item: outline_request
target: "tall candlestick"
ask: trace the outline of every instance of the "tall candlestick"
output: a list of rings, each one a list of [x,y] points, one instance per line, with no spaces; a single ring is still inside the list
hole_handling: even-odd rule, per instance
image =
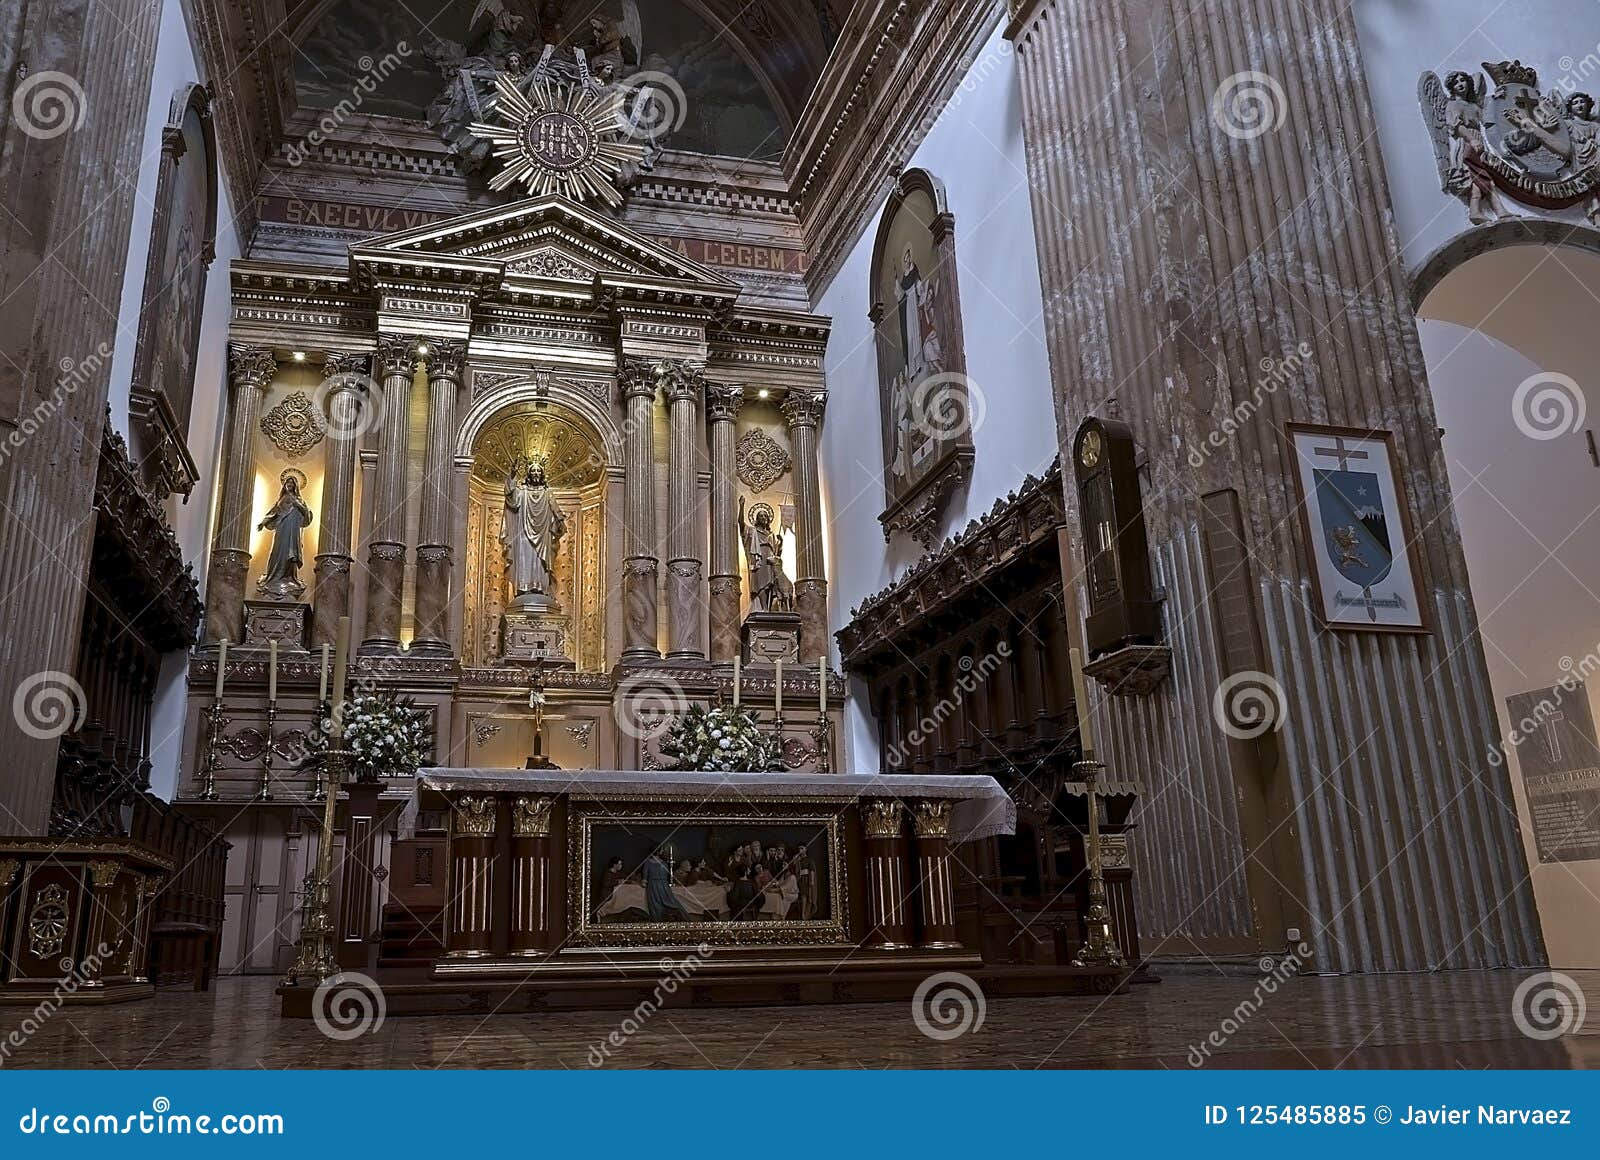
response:
[[[323,642],[321,646],[321,656],[319,694],[318,698],[319,703],[327,699],[328,690],[330,655],[330,646],[328,642]]]
[[[214,698],[220,701],[223,695],[228,646],[228,640],[224,636],[219,643]]]
[[[819,658],[819,716],[825,716],[827,711],[827,659],[825,655]]]
[[[351,627],[350,617],[339,618],[337,633],[332,692],[332,709],[331,736],[336,742],[342,740],[343,732],[344,700]]]
[[[781,718],[782,714],[783,680],[783,659],[777,658],[775,665],[775,716]]]
[[[737,653],[733,660],[733,689],[732,704],[734,709],[738,709],[740,705],[741,665],[741,658]]]
[[[1081,651],[1073,646],[1069,651],[1080,740],[1083,761],[1092,761],[1095,747]]]
[[[278,669],[277,665],[278,653],[278,642],[275,638],[269,641],[269,682],[268,686],[269,702],[277,702],[277,689]]]

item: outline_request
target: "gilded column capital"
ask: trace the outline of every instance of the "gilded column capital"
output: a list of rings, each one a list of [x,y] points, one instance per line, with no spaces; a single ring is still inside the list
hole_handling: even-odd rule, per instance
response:
[[[360,388],[368,375],[372,356],[364,353],[338,352],[329,352],[325,357],[322,367],[323,381],[338,380],[329,390],[352,390]]]
[[[789,429],[804,427],[816,428],[820,426],[826,406],[826,393],[819,390],[794,390],[789,392],[780,405],[780,410]]]
[[[544,837],[550,834],[551,813],[555,799],[550,796],[519,796],[513,800],[512,820],[514,837]]]
[[[923,800],[916,803],[913,819],[916,836],[920,838],[948,838],[950,823],[954,804],[949,800]]]
[[[414,377],[419,357],[417,350],[418,340],[415,336],[390,335],[380,335],[377,341],[376,364],[384,377],[395,376]]]
[[[122,863],[115,860],[93,860],[88,863],[88,868],[91,874],[93,886],[97,889],[106,889],[112,887],[116,882],[122,871]]]
[[[709,422],[733,422],[741,409],[745,398],[743,386],[714,382],[707,380],[704,389],[706,414]]]
[[[865,834],[868,839],[896,838],[901,836],[903,809],[902,803],[897,800],[888,799],[866,801],[862,806],[862,816]]]
[[[497,803],[492,796],[462,796],[452,804],[452,836],[466,838],[493,837],[496,831]]]
[[[692,360],[629,357],[625,360],[619,382],[624,399],[646,395],[653,398],[658,391],[666,391],[671,398],[698,397],[703,388],[704,379],[703,365]]]
[[[0,888],[9,887],[15,878],[20,867],[20,860],[15,858],[0,859]]]
[[[464,370],[467,350],[466,342],[459,340],[432,340],[427,344],[428,349],[424,359],[430,381],[437,379],[450,381],[459,385]]]
[[[277,368],[276,358],[269,348],[234,344],[229,349],[229,372],[230,382],[235,389],[247,388],[263,390],[274,380]]]

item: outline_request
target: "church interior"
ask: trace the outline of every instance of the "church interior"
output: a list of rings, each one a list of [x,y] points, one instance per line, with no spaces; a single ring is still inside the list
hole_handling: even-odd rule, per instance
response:
[[[1600,455],[1589,417],[1600,278],[1600,14],[1586,0],[152,0],[0,5],[0,697],[0,1067],[1518,1067],[1600,1066],[1600,799]]]

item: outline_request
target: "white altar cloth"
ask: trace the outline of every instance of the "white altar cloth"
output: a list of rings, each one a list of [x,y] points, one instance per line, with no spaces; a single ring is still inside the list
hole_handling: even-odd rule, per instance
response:
[[[1016,805],[994,779],[986,775],[906,775],[789,773],[729,773],[693,771],[555,770],[525,770],[498,768],[431,767],[418,770],[418,787],[449,794],[496,793],[564,794],[581,801],[640,796],[708,799],[724,792],[731,801],[792,797],[841,802],[894,798],[913,806],[917,800],[940,799],[953,801],[950,836],[952,845],[1015,832]]]

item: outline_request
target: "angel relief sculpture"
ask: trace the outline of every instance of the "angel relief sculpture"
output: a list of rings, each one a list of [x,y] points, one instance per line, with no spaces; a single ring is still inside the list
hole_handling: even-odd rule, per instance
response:
[[[1484,78],[1463,70],[1449,72],[1443,81],[1431,71],[1422,74],[1418,94],[1430,132],[1443,190],[1458,195],[1466,202],[1469,220],[1481,226],[1515,214],[1520,206],[1534,213],[1579,209],[1591,224],[1600,226],[1600,122],[1595,119],[1596,102],[1588,93],[1555,89],[1541,94],[1537,71],[1515,60],[1483,64]]]
[[[495,151],[492,142],[470,131],[472,124],[484,122],[497,100],[497,80],[504,75],[531,103],[537,82],[580,88],[604,94],[621,85],[641,60],[642,24],[636,0],[620,0],[620,15],[592,14],[580,31],[569,31],[565,23],[567,4],[559,0],[480,0],[469,23],[467,44],[438,38],[424,50],[441,75],[445,85],[427,110],[427,123],[441,135],[465,173],[480,174],[489,167]],[[638,169],[648,169],[656,142],[651,136],[652,151],[623,178],[630,183]],[[647,93],[631,94],[630,106],[648,98]]]

